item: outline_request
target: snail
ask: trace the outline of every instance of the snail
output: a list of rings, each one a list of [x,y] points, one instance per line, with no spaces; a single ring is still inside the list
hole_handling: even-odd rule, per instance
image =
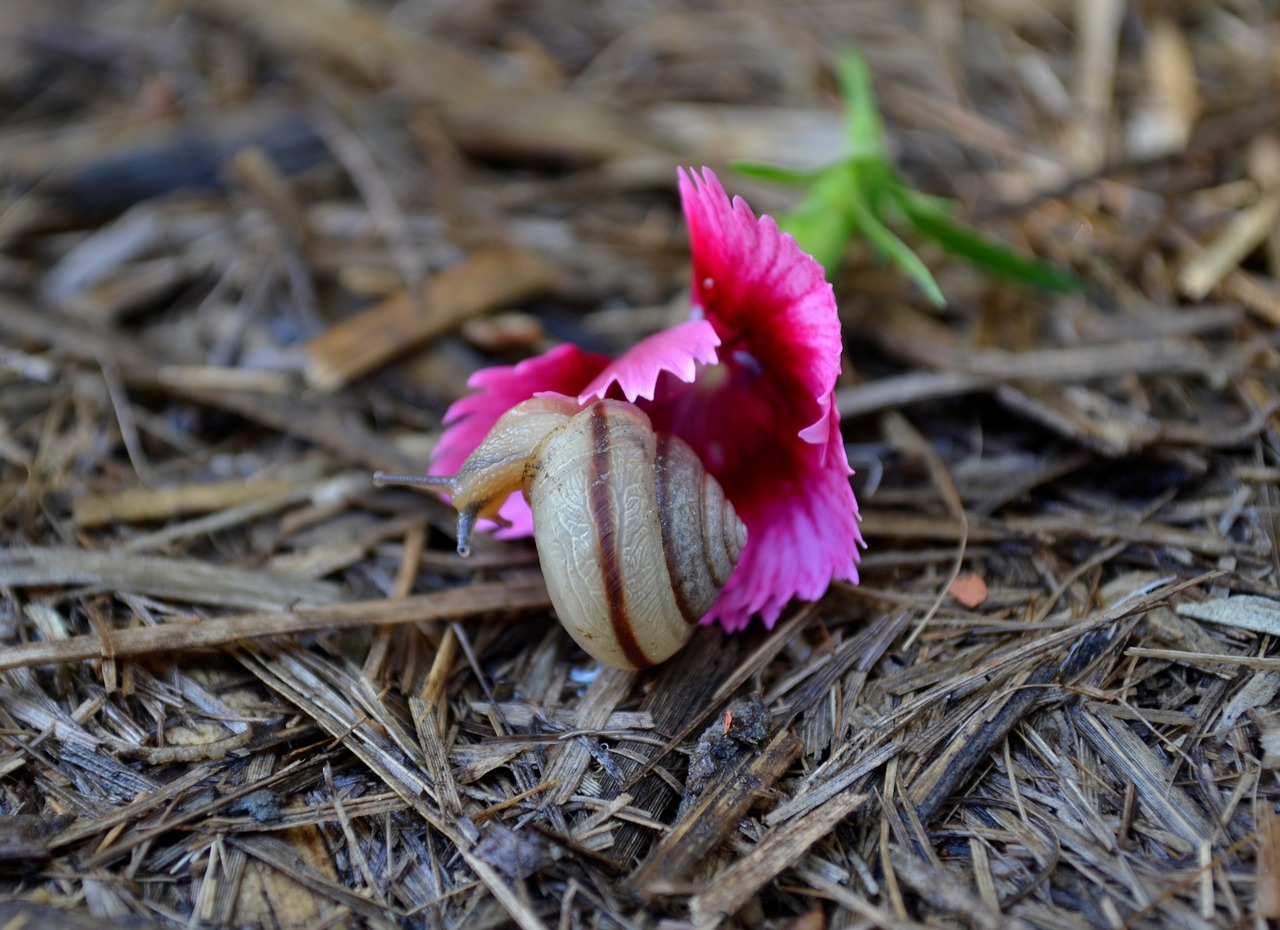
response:
[[[665,661],[687,642],[733,572],[746,541],[746,528],[718,483],[686,442],[672,435],[656,434],[647,415],[633,404],[607,398],[583,408],[565,397],[534,397],[508,410],[453,476],[373,476],[378,484],[426,485],[447,492],[458,512],[457,551],[466,556],[477,519],[494,518],[511,492],[522,489],[533,513],[535,541],[551,600],[563,626],[584,650],[605,664],[620,668],[642,669]]]

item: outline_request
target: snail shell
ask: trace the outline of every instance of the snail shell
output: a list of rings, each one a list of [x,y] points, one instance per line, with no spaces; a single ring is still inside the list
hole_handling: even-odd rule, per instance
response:
[[[746,541],[746,529],[722,489],[688,445],[674,435],[656,435],[648,418],[637,406],[621,401],[601,400],[581,410],[565,398],[533,398],[507,412],[454,476],[406,479],[377,476],[383,483],[429,484],[448,490],[459,513],[459,551],[464,554],[475,519],[493,516],[511,491],[522,488],[533,512],[536,544],[551,600],[564,627],[583,649],[604,663],[621,668],[645,668],[666,660],[687,642],[733,572]]]

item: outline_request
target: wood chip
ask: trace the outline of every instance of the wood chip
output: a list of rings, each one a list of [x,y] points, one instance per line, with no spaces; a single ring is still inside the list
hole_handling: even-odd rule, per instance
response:
[[[1194,58],[1188,40],[1177,24],[1167,17],[1160,16],[1152,23],[1144,54],[1147,88],[1146,97],[1131,118],[1126,133],[1127,151],[1131,156],[1140,158],[1164,155],[1183,150],[1190,139],[1194,125],[1202,109]]]
[[[1271,805],[1263,804],[1258,806],[1258,838],[1259,852],[1257,866],[1257,905],[1259,917],[1266,920],[1280,919],[1280,821]]]
[[[297,481],[287,479],[273,480],[259,481],[226,481],[159,489],[143,488],[132,489],[107,495],[90,495],[78,498],[74,503],[73,518],[80,527],[91,527],[120,522],[138,522],[168,519],[183,515],[220,510],[295,491],[298,485]]]
[[[1107,764],[1121,771],[1135,784],[1140,800],[1156,812],[1155,820],[1174,832],[1186,842],[1185,851],[1189,853],[1212,841],[1216,828],[1191,797],[1179,787],[1170,784],[1168,765],[1129,729],[1108,719],[1094,716],[1081,709],[1074,709],[1071,717],[1090,744]]]
[[[694,872],[695,867],[737,828],[739,820],[758,796],[773,786],[800,752],[802,744],[796,737],[784,731],[778,733],[757,752],[748,753],[735,764],[719,772],[697,801],[673,827],[642,865],[630,877],[628,886],[648,900],[675,889]]]
[[[116,630],[105,643],[96,636],[71,637],[48,643],[31,643],[6,648],[0,655],[0,669],[91,659],[107,655],[118,657],[170,653],[231,643],[243,640],[325,630],[337,630],[426,621],[513,609],[541,609],[551,606],[541,579],[524,583],[488,583],[392,601],[355,602],[329,607],[305,609],[293,602],[287,611],[207,619],[199,624],[169,623],[162,626]]]
[[[1035,389],[1006,386],[999,387],[996,393],[998,399],[1016,413],[1026,416],[1071,439],[1106,456],[1117,458],[1133,455],[1152,443],[1160,436],[1161,428],[1157,421],[1133,408],[1115,401],[1100,393],[1078,386],[1043,386]]]
[[[694,896],[690,903],[691,913],[696,927],[712,927],[738,910],[773,877],[792,865],[816,842],[828,833],[842,820],[853,813],[867,801],[867,795],[847,793],[795,820],[771,829],[748,853],[715,877],[710,887]]]
[[[1280,637],[1280,601],[1251,595],[1238,595],[1231,597],[1208,601],[1187,601],[1178,605],[1177,612],[1181,615],[1208,622]]]
[[[427,281],[420,302],[408,291],[401,291],[369,309],[340,323],[310,341],[307,346],[307,379],[312,386],[328,393],[461,324],[465,319],[520,301],[546,290],[555,281],[552,267],[529,251],[511,247],[493,247],[474,254],[461,264]]]
[[[1201,300],[1267,238],[1272,234],[1280,220],[1280,189],[1265,194],[1255,203],[1235,216],[1225,230],[1197,256],[1185,265],[1178,278],[1179,287],[1185,295],[1193,300]]]
[[[12,587],[62,587],[72,585],[96,586],[188,603],[246,609],[288,608],[330,604],[341,599],[341,592],[335,585],[278,574],[211,564],[202,560],[169,558],[114,551],[92,551],[63,548],[36,548],[0,551],[0,585]]]

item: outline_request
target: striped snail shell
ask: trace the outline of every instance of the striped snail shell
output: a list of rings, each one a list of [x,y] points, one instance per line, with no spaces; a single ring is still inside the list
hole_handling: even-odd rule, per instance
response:
[[[646,414],[631,403],[604,399],[582,409],[567,398],[529,399],[506,412],[453,477],[374,476],[381,483],[427,484],[447,491],[459,512],[458,549],[465,556],[476,519],[494,516],[511,491],[522,489],[533,512],[535,540],[550,597],[563,626],[585,651],[606,664],[621,668],[645,668],[666,660],[688,641],[697,622],[706,614],[734,570],[746,541],[746,529],[718,483],[687,444],[671,434],[656,435]]]

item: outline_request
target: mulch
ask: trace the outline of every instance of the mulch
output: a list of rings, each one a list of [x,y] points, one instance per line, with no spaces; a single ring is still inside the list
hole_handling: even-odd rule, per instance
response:
[[[386,927],[1098,928],[1263,926],[1280,918],[1279,490],[1280,6],[1259,2],[743,3],[328,3],[317,0],[49,3],[8,0],[0,20],[0,927]],[[990,236],[1079,273],[1083,290],[1053,295],[994,278],[913,240],[949,300],[938,309],[897,269],[857,243],[835,281],[847,352],[837,397],[868,544],[859,581],[733,636],[705,627],[675,659],[645,673],[600,669],[555,624],[531,544],[479,538],[468,560],[453,552],[454,513],[426,494],[372,487],[372,471],[419,472],[469,374],[568,342],[615,353],[687,314],[688,260],[675,167],[709,165],[759,212],[786,211],[796,194],[732,172],[734,158],[812,166],[837,158],[845,144],[832,67],[850,45],[866,54],[901,173]]]

